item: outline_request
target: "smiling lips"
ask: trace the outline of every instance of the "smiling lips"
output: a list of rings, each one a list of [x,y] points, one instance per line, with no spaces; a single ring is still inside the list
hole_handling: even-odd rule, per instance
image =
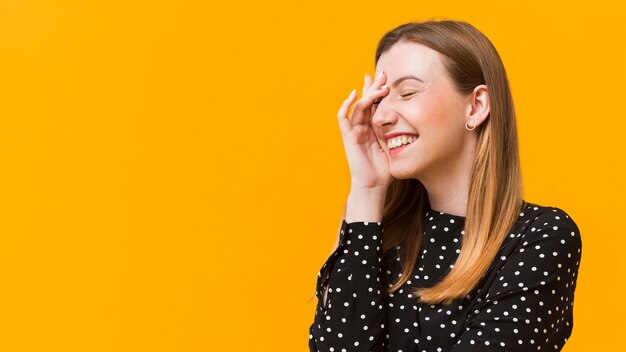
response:
[[[409,144],[413,142],[419,138],[417,136],[409,135],[401,135],[388,140],[387,145],[389,150]]]

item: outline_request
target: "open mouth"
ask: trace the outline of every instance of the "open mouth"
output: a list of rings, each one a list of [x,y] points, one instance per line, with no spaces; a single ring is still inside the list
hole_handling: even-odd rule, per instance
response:
[[[390,152],[391,151],[396,149],[400,149],[415,142],[418,138],[418,136],[416,135],[404,135],[396,137],[395,137],[387,141],[387,145]]]

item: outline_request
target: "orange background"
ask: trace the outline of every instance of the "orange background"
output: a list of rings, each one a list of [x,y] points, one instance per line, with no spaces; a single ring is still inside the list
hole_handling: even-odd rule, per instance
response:
[[[626,79],[623,19],[626,11],[605,0],[574,6],[569,2],[528,1],[503,6],[501,1],[455,1],[434,5],[430,2],[330,1],[313,2],[99,1],[4,0],[0,4],[0,242],[0,351],[307,351],[308,333],[316,302],[307,300],[313,295],[317,272],[330,252],[349,187],[349,175],[335,114],[352,88],[361,89],[364,72],[374,73],[373,58],[377,40],[387,31],[404,22],[440,16],[468,21],[485,33],[498,49],[508,71],[517,110],[526,201],[561,207],[578,223],[583,239],[583,253],[576,295],[574,333],[563,351],[624,351],[626,276],[626,238],[620,224],[626,212],[624,83]]]

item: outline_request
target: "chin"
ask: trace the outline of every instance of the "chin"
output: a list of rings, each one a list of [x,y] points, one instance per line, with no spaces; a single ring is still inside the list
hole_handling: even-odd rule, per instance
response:
[[[391,176],[395,178],[400,180],[407,179],[413,179],[417,178],[417,174],[416,170],[409,169],[405,168],[391,168],[390,171]]]

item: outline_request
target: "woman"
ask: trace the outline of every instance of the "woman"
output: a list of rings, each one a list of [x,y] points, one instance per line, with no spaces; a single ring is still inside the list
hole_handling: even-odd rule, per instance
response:
[[[577,225],[563,210],[523,201],[514,108],[506,73],[497,51],[484,35],[468,23],[457,21],[428,21],[401,25],[386,34],[379,43],[375,58],[377,77],[373,81],[366,73],[362,97],[357,101],[356,91],[352,92],[339,109],[338,118],[351,175],[351,188],[335,249],[318,274],[316,295],[319,303],[310,331],[310,351],[536,351],[559,351],[571,334],[574,292],[581,253],[581,240]],[[351,116],[347,113],[356,100]]]

